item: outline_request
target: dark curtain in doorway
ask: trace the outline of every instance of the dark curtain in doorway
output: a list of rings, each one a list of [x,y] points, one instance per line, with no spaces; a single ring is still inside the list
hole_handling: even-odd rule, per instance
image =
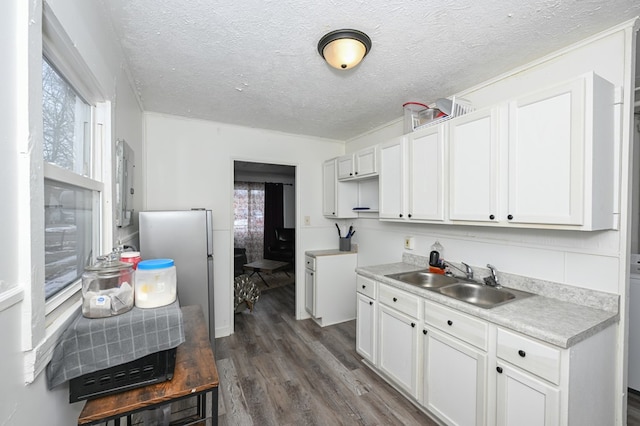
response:
[[[275,245],[276,243],[276,236],[275,229],[279,227],[283,227],[284,222],[283,199],[283,183],[265,183],[265,197],[264,220],[264,259],[268,258],[267,249]]]

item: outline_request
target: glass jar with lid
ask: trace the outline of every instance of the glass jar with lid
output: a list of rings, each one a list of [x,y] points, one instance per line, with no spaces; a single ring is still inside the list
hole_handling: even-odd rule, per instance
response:
[[[134,305],[134,271],[133,264],[120,261],[117,255],[110,254],[106,256],[98,258],[96,263],[85,268],[82,278],[82,315],[88,318],[102,318],[121,314],[130,311]]]

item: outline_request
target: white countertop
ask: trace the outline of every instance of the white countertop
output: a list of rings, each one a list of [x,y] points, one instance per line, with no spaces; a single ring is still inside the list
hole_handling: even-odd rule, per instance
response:
[[[357,250],[353,247],[351,251],[341,251],[338,249],[313,250],[306,251],[305,254],[308,256],[314,257],[323,256],[344,255],[353,254],[357,254]]]
[[[510,329],[540,340],[563,348],[567,348],[618,322],[619,316],[618,311],[601,309],[543,296],[537,295],[507,303],[490,309],[481,308],[443,295],[432,291],[385,277],[389,274],[425,269],[422,265],[400,262],[388,264],[357,268],[356,272],[361,275],[431,300],[488,321],[502,327]],[[603,301],[603,307],[608,304]]]

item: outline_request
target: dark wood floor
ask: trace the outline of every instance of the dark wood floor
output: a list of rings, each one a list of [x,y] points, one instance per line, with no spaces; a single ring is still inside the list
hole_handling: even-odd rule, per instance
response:
[[[627,426],[640,426],[640,393],[639,393],[630,390],[628,398],[627,419]]]
[[[310,320],[296,321],[294,312],[295,300],[295,285],[290,285],[264,292],[251,313],[247,310],[235,316],[235,334],[216,340],[216,360],[220,378],[219,399],[219,425],[437,425],[434,421],[419,410],[362,363],[361,358],[355,351],[355,321],[322,328]]]

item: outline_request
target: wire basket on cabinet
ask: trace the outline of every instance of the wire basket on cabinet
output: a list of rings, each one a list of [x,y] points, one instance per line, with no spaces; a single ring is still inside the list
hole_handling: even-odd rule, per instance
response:
[[[464,99],[453,97],[451,100],[450,115],[437,108],[430,108],[425,105],[412,102],[404,104],[405,118],[404,122],[405,126],[405,133],[409,133],[426,127],[438,124],[445,121],[468,113],[474,111],[474,108],[470,102]],[[418,108],[421,105],[425,108]]]

